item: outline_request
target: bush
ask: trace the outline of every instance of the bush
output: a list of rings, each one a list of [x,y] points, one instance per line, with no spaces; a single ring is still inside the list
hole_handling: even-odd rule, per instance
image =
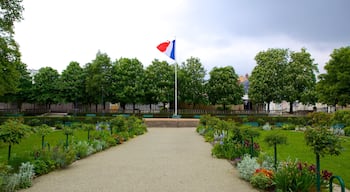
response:
[[[274,181],[276,185],[276,189],[278,190],[285,191],[312,191],[312,190],[316,185],[316,181],[315,166],[313,165],[310,166],[305,163],[303,163],[296,161],[292,161],[288,160],[288,161],[281,163],[278,169],[273,178]]]
[[[238,170],[239,172],[239,176],[245,180],[250,181],[251,177],[252,177],[256,170],[260,168],[260,166],[258,163],[256,158],[255,157],[251,158],[248,154],[245,154],[242,160],[237,165]]]
[[[272,188],[274,185],[272,178],[273,176],[273,172],[269,170],[265,169],[257,169],[253,175],[250,180],[250,184],[251,183],[253,187],[264,190],[268,190]]]
[[[52,159],[55,163],[57,168],[64,168],[71,164],[72,163],[76,160],[76,153],[74,149],[75,148],[70,147],[64,148],[63,147],[58,145],[59,146],[54,147],[52,151]]]
[[[286,124],[283,124],[281,128],[283,130],[295,130],[296,126],[293,124],[288,124],[290,123]]]
[[[76,158],[79,159],[83,158],[87,156],[88,156],[94,152],[94,150],[92,146],[86,141],[79,141],[73,144],[74,149],[76,152]]]
[[[350,127],[346,127],[345,126],[344,131],[345,136],[350,136]]]
[[[18,175],[19,175],[19,188],[24,189],[22,188],[27,188],[31,186],[32,186],[32,181],[34,177],[35,173],[34,172],[34,166],[29,162],[25,162],[27,163],[22,163],[21,167],[20,167]]]

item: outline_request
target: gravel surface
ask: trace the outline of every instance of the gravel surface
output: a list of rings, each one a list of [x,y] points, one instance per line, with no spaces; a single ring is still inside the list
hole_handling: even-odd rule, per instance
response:
[[[241,192],[256,191],[246,182],[238,178],[237,170],[226,160],[213,158],[211,155],[211,150],[212,146],[204,141],[203,137],[196,133],[194,128],[149,128],[146,134],[135,138],[121,145],[114,147],[81,160],[77,161],[66,169],[53,172],[35,179],[32,187],[21,191],[46,192],[81,192],[108,192],[198,192]]]

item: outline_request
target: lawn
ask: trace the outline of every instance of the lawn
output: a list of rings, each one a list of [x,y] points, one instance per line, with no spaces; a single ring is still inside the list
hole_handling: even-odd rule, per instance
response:
[[[29,153],[36,149],[41,149],[41,136],[34,134],[33,134],[28,137],[24,139],[18,144],[13,145],[11,151],[11,157],[16,157],[24,155],[29,155]],[[45,137],[45,142],[50,144],[51,148],[60,142],[64,142],[66,141],[66,137],[63,132],[62,130],[55,130],[55,131],[51,133]],[[71,135],[69,138],[70,141],[72,138],[79,140],[87,140],[87,131],[79,130],[75,130],[73,134],[73,137]],[[8,146],[7,144],[1,143],[0,144],[0,162],[7,162]]]
[[[315,164],[315,155],[310,148],[311,147],[306,146],[304,139],[304,132],[288,131],[283,131],[281,133],[287,137],[287,145],[277,145],[277,154],[278,160],[285,160],[289,158],[292,160],[298,159],[298,160],[312,164]],[[324,169],[330,171],[335,175],[341,176],[343,179],[346,185],[350,185],[350,163],[347,161],[350,160],[350,138],[344,136],[344,141],[341,145],[344,147],[344,151],[338,156],[329,156],[321,157],[320,161],[321,165],[321,170]],[[261,131],[261,135],[256,140],[260,145],[263,151],[268,154],[273,155],[273,147],[270,147],[263,141],[266,135],[271,133],[271,131]]]

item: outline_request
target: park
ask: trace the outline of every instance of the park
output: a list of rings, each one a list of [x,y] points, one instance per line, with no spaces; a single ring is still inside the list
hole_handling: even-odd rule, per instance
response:
[[[236,37],[237,30],[248,26],[228,28],[228,23],[216,17],[215,6],[210,6],[206,13],[187,7],[200,17],[195,23],[204,20],[211,25],[195,32],[203,35],[188,34],[168,41],[159,40],[161,34],[149,31],[146,35],[139,32],[154,28],[161,32],[158,27],[142,26],[157,21],[156,17],[146,20],[152,12],[140,10],[118,17],[109,13],[118,14],[124,10],[134,10],[135,5],[121,4],[117,11],[108,11],[110,2],[96,3],[90,11],[85,6],[54,4],[66,13],[57,19],[51,15],[55,10],[48,11],[38,17],[30,17],[35,11],[35,2],[28,3],[21,0],[5,0],[0,2],[0,192],[27,191],[184,191],[227,191],[302,192],[349,191],[350,176],[349,153],[350,143],[350,47],[342,41],[323,40],[341,38],[340,34],[328,34],[327,30],[295,25],[293,29],[304,29],[316,39],[318,33],[328,37],[316,40],[295,39],[289,26],[277,26],[278,30],[265,37],[262,22],[253,31],[259,31],[259,36],[251,39],[243,35]],[[192,15],[183,19],[175,19],[182,22],[172,30],[194,29],[192,21],[197,15]],[[95,31],[95,26],[110,26],[103,21],[113,17],[113,28]],[[31,21],[41,21],[40,27],[30,24],[16,25],[27,19]],[[226,33],[207,33],[219,25]],[[335,16],[340,15],[341,3],[333,3],[337,8]],[[230,9],[224,18],[237,18]],[[100,14],[89,14],[98,7],[105,12]],[[167,55],[166,60],[156,59],[161,52]],[[275,15],[264,19],[270,21],[283,17]],[[259,19],[276,11],[270,11],[255,17]],[[233,22],[238,26],[249,21],[250,17],[246,17],[247,21]],[[80,42],[85,34],[90,34],[84,44]],[[333,31],[347,32],[338,25]],[[334,7],[318,3],[330,11]],[[228,8],[220,5],[220,14]],[[73,11],[68,20],[60,20]],[[107,32],[112,32],[113,36],[106,40]],[[258,11],[249,9],[249,13],[253,15]],[[28,35],[32,29],[41,31],[32,32],[33,37]],[[142,47],[142,52],[135,46],[131,48],[131,44]],[[293,11],[293,22],[298,14]],[[303,20],[309,18],[310,14],[305,14]],[[79,33],[78,23],[84,31]],[[42,3],[49,10],[51,5]],[[209,3],[203,1],[200,8]],[[60,51],[55,48],[64,44]],[[98,50],[94,56],[91,49]],[[148,37],[140,41],[139,36]],[[283,6],[280,10],[290,11]],[[61,28],[66,30],[57,35]],[[45,17],[53,19],[44,22]],[[281,36],[279,30],[286,30]],[[204,40],[210,43],[198,44]],[[77,42],[84,45],[75,47]]]

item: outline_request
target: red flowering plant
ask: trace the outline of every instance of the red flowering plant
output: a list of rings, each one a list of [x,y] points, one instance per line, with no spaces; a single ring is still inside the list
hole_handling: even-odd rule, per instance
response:
[[[274,185],[273,178],[274,172],[271,170],[270,170],[263,168],[258,168],[260,169],[256,169],[255,173],[253,175],[250,180],[250,184],[251,183],[253,187],[267,191],[270,191],[274,189]]]
[[[278,171],[274,174],[273,179],[276,185],[276,189],[284,191],[314,191],[316,186],[316,166],[312,164],[310,165],[306,163],[295,161],[293,162],[289,160],[289,161],[282,163],[278,169]],[[329,178],[332,176],[332,173],[326,170],[322,170],[322,179],[321,183],[325,188],[328,183]]]

